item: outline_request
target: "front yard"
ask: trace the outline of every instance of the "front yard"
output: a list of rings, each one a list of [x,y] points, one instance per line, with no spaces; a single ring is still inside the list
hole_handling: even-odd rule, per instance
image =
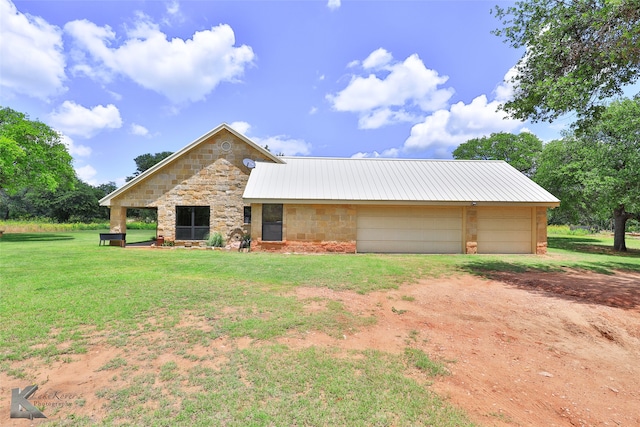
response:
[[[629,255],[610,255],[601,236],[551,236],[549,256],[288,255],[210,251],[191,249],[157,250],[98,246],[98,232],[5,233],[0,242],[2,293],[0,300],[0,424],[21,426],[26,421],[9,419],[11,389],[36,384],[40,388],[30,400],[44,411],[49,425],[435,425],[439,426],[536,424],[545,417],[561,422],[604,422],[608,394],[616,397],[617,419],[633,425],[634,380],[640,373],[633,362],[640,356],[640,240],[629,238]],[[129,230],[128,241],[147,239],[153,232]],[[592,387],[591,400],[573,393],[581,387]],[[570,377],[574,387],[563,386]]]

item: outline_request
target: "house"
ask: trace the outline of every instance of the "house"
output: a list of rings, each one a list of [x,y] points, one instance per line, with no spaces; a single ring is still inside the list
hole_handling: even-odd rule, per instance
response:
[[[547,209],[558,206],[559,200],[504,161],[423,160],[280,157],[273,155],[227,125],[222,124],[135,178],[100,201],[111,210],[110,227],[112,232],[126,232],[126,209],[131,208],[152,208],[158,210],[158,234],[178,245],[201,244],[209,233],[220,232],[229,240],[239,240],[244,233],[251,233],[252,250],[296,252],[475,253],[547,253]]]

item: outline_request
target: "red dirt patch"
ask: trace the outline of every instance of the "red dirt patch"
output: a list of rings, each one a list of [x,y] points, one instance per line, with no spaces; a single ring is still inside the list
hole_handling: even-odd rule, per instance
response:
[[[325,309],[327,299],[340,301],[353,314],[376,316],[377,324],[338,339],[316,332],[292,334],[279,340],[292,348],[327,346],[358,350],[375,349],[400,354],[407,347],[422,349],[434,359],[444,361],[451,372],[450,376],[437,377],[430,387],[455,405],[462,408],[480,425],[505,426],[561,426],[640,425],[640,279],[639,273],[602,274],[570,272],[566,273],[497,273],[490,281],[469,275],[438,279],[426,279],[417,284],[403,286],[396,290],[363,295],[320,288],[297,288],[296,295],[314,312]],[[31,376],[27,379],[16,379],[0,373],[0,425],[35,426],[39,421],[9,420],[10,389],[36,382],[43,394],[52,390],[69,396],[70,407],[63,407],[50,419],[61,419],[72,413],[89,416],[98,421],[104,417],[103,399],[96,397],[96,390],[113,385],[114,370],[98,370],[116,357],[141,357],[97,341],[85,355],[71,355],[70,359],[41,367],[31,361],[19,362]],[[196,346],[189,350],[199,357],[198,363],[215,367],[226,360],[226,350],[261,345],[248,339],[234,340],[220,338],[207,347]],[[192,362],[170,352],[154,360],[139,362],[136,373],[157,372],[162,364],[173,361],[183,366]],[[208,327],[199,318],[185,315],[179,327]],[[162,334],[137,337],[152,342],[163,339]],[[86,400],[82,406],[72,403],[79,398]]]

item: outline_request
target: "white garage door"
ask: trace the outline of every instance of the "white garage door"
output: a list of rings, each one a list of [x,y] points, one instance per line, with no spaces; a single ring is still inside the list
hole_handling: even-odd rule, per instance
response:
[[[478,253],[491,254],[513,254],[531,253],[532,225],[531,208],[480,208],[478,211],[478,242]]]
[[[358,207],[357,222],[357,251],[364,253],[370,252],[377,253],[462,253],[462,208],[404,207]]]

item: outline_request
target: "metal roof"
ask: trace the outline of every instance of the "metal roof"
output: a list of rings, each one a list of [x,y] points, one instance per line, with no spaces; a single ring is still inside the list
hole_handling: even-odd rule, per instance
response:
[[[258,162],[251,173],[243,196],[246,202],[263,203],[295,202],[302,203],[330,203],[338,201],[353,203],[441,204],[482,202],[512,204],[531,204],[547,206],[558,206],[559,200],[544,189],[504,161],[383,159],[317,158],[306,157],[281,157],[285,163],[281,164]]]

